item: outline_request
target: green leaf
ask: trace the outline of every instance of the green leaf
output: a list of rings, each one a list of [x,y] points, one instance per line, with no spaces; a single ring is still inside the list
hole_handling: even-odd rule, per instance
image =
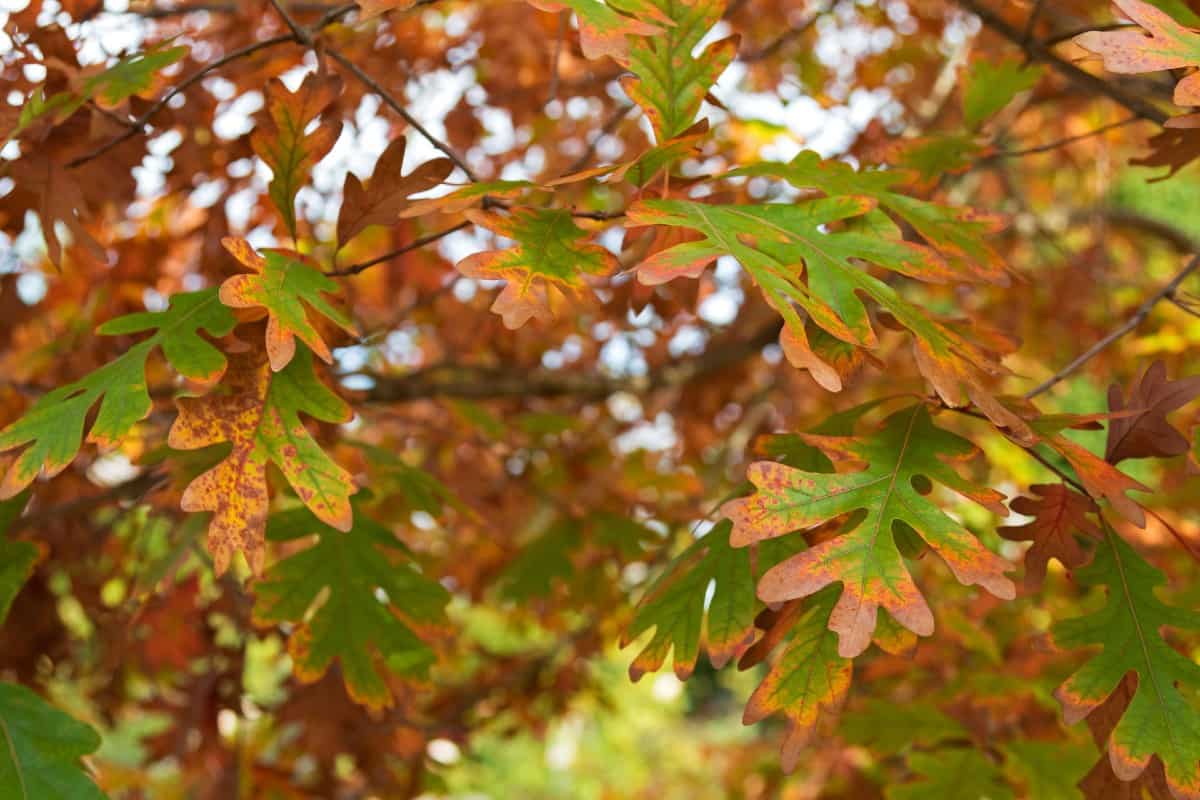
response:
[[[750,550],[729,547],[730,522],[722,521],[674,560],[649,589],[638,605],[633,620],[622,638],[622,647],[627,646],[644,633],[653,629],[653,636],[630,665],[630,675],[636,682],[644,673],[658,670],[672,650],[674,673],[683,680],[690,676],[702,648],[715,668],[719,668],[744,651],[754,637],[754,617],[762,607],[755,597],[754,580]],[[803,541],[786,540],[758,551],[758,568],[770,566],[793,552]],[[710,600],[706,601],[710,583],[715,586]]]
[[[661,144],[687,130],[693,123],[707,93],[734,57],[737,47],[737,37],[730,37],[708,45],[702,52],[694,55],[695,49],[721,17],[726,4],[720,0],[648,0],[659,12],[655,20],[669,20],[675,24],[658,35],[634,39],[629,51],[629,68],[633,75],[622,78],[622,85],[630,98],[644,109],[654,129],[657,142]]]
[[[264,308],[267,314],[266,346],[271,368],[279,372],[290,362],[296,350],[295,342],[298,338],[326,363],[332,363],[332,352],[307,314],[309,307],[353,336],[357,330],[351,319],[341,310],[329,302],[323,295],[341,293],[340,285],[322,273],[303,256],[291,251],[270,249],[258,254],[245,239],[227,237],[221,241],[226,249],[253,272],[231,276],[220,286],[220,301],[231,308]]]
[[[879,607],[885,608],[903,626],[923,637],[933,633],[933,615],[905,565],[896,538],[903,524],[908,526],[944,560],[959,581],[967,585],[979,584],[999,598],[1015,598],[1015,586],[1003,573],[1013,566],[987,549],[967,530],[940,510],[922,491],[932,479],[1002,514],[1001,494],[974,486],[960,475],[952,464],[968,460],[977,452],[971,443],[934,425],[922,403],[893,413],[875,435],[859,437],[804,436],[835,459],[867,464],[862,470],[829,475],[791,468],[775,462],[756,462],[748,468],[748,479],[759,489],[755,495],[726,503],[721,513],[733,521],[732,543],[737,548],[824,523],[844,514],[854,514],[847,531],[787,560],[764,575],[757,592],[765,602],[776,603],[812,595],[832,583],[841,582],[843,591],[830,619],[830,628],[839,634],[839,654],[848,658],[860,655],[870,644]]]
[[[0,682],[0,796],[7,800],[104,800],[105,796],[90,778],[80,762],[81,758],[97,750],[102,739],[95,730],[51,706],[35,693],[19,685]]]
[[[1024,796],[1041,800],[1080,800],[1084,797],[1077,784],[1087,773],[1095,758],[1095,749],[1089,745],[1062,741],[1019,740],[1006,743],[1000,747],[1005,755],[1005,771],[1013,778],[1024,784],[1027,790]]]
[[[532,318],[552,319],[565,304],[567,293],[575,294],[585,287],[583,276],[606,274],[617,269],[617,259],[603,247],[586,241],[587,232],[578,227],[567,210],[518,207],[506,215],[470,210],[465,213],[471,221],[515,242],[515,246],[475,254],[458,262],[455,269],[469,277],[491,280],[505,280],[507,284],[490,309],[501,316],[506,327],[516,330]]]
[[[0,432],[0,452],[28,445],[14,461],[0,484],[0,499],[11,497],[29,485],[41,470],[47,477],[56,475],[72,462],[82,443],[86,417],[98,400],[101,405],[86,440],[108,446],[116,445],[153,408],[144,373],[146,359],[155,348],[161,347],[166,360],[181,374],[196,381],[209,382],[220,379],[226,364],[221,352],[200,336],[201,330],[217,338],[230,332],[236,324],[232,313],[218,302],[216,289],[174,295],[166,311],[133,314],[113,320],[98,328],[101,334],[118,335],[155,331],[153,335],[130,347],[123,355],[76,382],[58,388],[40,398],[21,418]]]
[[[102,106],[110,108],[135,95],[142,94],[153,88],[160,71],[184,58],[190,52],[187,46],[168,47],[164,44],[152,47],[144,52],[120,59],[117,63],[103,72],[88,79],[85,85],[85,95],[96,98]]]
[[[508,599],[520,602],[536,597],[544,597],[550,594],[556,581],[568,579],[575,572],[570,554],[578,548],[582,540],[579,524],[572,519],[562,519],[524,546],[513,560],[508,563],[498,578],[502,596]]]
[[[970,739],[969,733],[962,725],[931,704],[923,702],[899,703],[875,700],[862,709],[845,713],[838,730],[847,741],[886,755],[900,753],[912,747],[930,747],[948,741]]]
[[[1155,754],[1162,760],[1171,791],[1179,798],[1200,796],[1200,711],[1185,698],[1184,690],[1200,690],[1200,666],[1171,647],[1159,632],[1165,627],[1200,630],[1200,613],[1166,605],[1155,595],[1155,589],[1167,583],[1164,575],[1146,561],[1106,523],[1104,540],[1098,545],[1092,562],[1073,574],[1080,585],[1107,587],[1106,605],[1092,613],[1056,624],[1051,632],[1056,645],[1063,648],[1101,648],[1055,692],[1069,724],[1077,723],[1104,702],[1131,670],[1138,675],[1135,695],[1109,737],[1107,747],[1114,774],[1128,782],[1140,775]]]
[[[929,753],[912,753],[908,760],[910,770],[926,779],[921,781],[888,787],[884,792],[887,800],[1010,800],[1013,796],[996,764],[980,751],[966,748],[952,748]]]
[[[230,355],[231,366],[220,392],[177,399],[179,414],[168,434],[168,444],[177,450],[194,450],[225,442],[232,446],[226,458],[190,482],[180,501],[184,511],[213,511],[207,540],[217,574],[225,572],[235,552],[243,552],[254,573],[261,573],[265,560],[264,534],[270,503],[267,475],[268,464],[276,465],[303,502],[325,523],[341,530],[350,530],[353,515],[349,498],[357,489],[350,474],[333,461],[303,424],[301,413],[331,423],[347,422],[352,416],[349,407],[316,376],[310,351],[304,346],[281,372],[271,372],[258,351]]]
[[[743,718],[744,724],[751,724],[777,712],[784,714],[788,721],[788,731],[782,746],[782,764],[785,772],[791,772],[798,762],[802,748],[811,741],[825,717],[838,711],[844,702],[852,680],[853,662],[838,655],[836,637],[828,628],[828,621],[837,598],[837,592],[832,586],[809,599],[791,626],[788,643],[748,701]]]
[[[4,623],[11,605],[17,594],[29,576],[38,557],[38,548],[32,543],[20,541],[10,541],[4,537],[10,526],[21,514],[29,498],[28,490],[8,500],[0,501],[0,626]]]
[[[1017,58],[994,62],[982,59],[973,63],[965,76],[963,95],[963,113],[966,126],[973,129],[1009,104],[1016,95],[1033,87],[1043,75],[1042,67],[1026,64]]]
[[[638,268],[641,282],[655,285],[680,276],[696,277],[719,256],[731,255],[747,270],[786,325],[780,341],[792,365],[809,369],[819,384],[834,392],[842,388],[841,374],[810,347],[801,309],[813,323],[841,341],[860,348],[876,347],[877,339],[861,295],[871,298],[914,335],[918,366],[948,403],[961,404],[960,386],[965,383],[968,396],[990,414],[1001,417],[1011,427],[1021,422],[980,388],[983,377],[1003,371],[989,354],[917,305],[904,299],[893,287],[854,263],[858,258],[903,275],[924,280],[941,280],[956,274],[931,248],[902,240],[895,225],[879,212],[870,215],[869,230],[824,231],[824,226],[870,214],[876,201],[864,196],[836,196],[794,204],[746,205],[713,205],[690,201],[650,200],[635,203],[628,213],[632,225],[662,225],[692,229],[703,236],[656,253]],[[925,205],[912,205],[925,214]]]
[[[346,688],[352,699],[373,709],[389,708],[394,701],[384,671],[422,678],[436,657],[426,638],[446,625],[445,607],[450,595],[440,584],[417,571],[408,550],[392,532],[356,509],[354,527],[344,533],[324,524],[303,507],[271,516],[267,536],[274,541],[286,541],[316,534],[315,544],[275,564],[256,586],[255,621],[265,624],[289,622],[298,626],[288,643],[297,676],[307,682],[321,678],[335,659],[339,660]]]

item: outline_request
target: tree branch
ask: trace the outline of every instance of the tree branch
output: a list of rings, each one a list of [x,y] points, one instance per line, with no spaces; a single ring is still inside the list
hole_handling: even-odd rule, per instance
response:
[[[984,25],[1023,49],[1030,60],[1048,65],[1077,85],[1094,94],[1105,96],[1120,104],[1139,117],[1162,125],[1170,117],[1166,112],[1118,86],[1088,72],[1061,58],[1046,45],[1033,39],[1026,40],[1022,32],[978,0],[957,0],[959,5],[979,18]]]
[[[557,397],[570,396],[582,399],[599,400],[618,392],[642,394],[660,389],[679,387],[734,365],[756,354],[777,339],[782,323],[773,322],[748,339],[715,345],[701,355],[672,362],[642,376],[612,377],[596,373],[578,373],[560,370],[438,365],[401,376],[371,376],[377,384],[365,394],[365,401],[372,403],[394,403],[441,397],[483,400],[519,397]]]
[[[1116,328],[1071,362],[1025,395],[1026,399],[1031,399],[1045,392],[1072,374],[1094,357],[1125,335],[1133,330],[1147,317],[1158,302],[1173,296],[1185,279],[1200,267],[1200,255],[1194,255],[1183,268],[1164,286],[1145,300],[1126,321]]]
[[[450,234],[463,229],[471,225],[471,221],[463,221],[453,226],[417,239],[399,248],[369,260],[342,268],[333,270],[325,273],[330,276],[346,276],[358,274],[371,267],[439,240]]]
[[[68,162],[66,168],[75,168],[105,154],[113,148],[144,131],[150,120],[166,107],[171,100],[213,72],[231,63],[268,48],[291,42],[305,43],[292,32],[262,40],[233,51],[197,70],[171,89],[135,120],[127,130],[96,148]],[[325,28],[357,8],[356,3],[349,3],[330,10],[307,31],[307,38],[311,41],[311,33]]]

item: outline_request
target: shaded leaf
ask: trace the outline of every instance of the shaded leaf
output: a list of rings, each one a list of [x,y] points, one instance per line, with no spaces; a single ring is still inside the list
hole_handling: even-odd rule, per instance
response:
[[[458,262],[456,269],[468,277],[506,281],[506,286],[493,303],[491,310],[502,316],[505,326],[511,329],[519,328],[531,318],[546,319],[553,318],[566,302],[566,295],[580,290],[585,286],[581,276],[608,274],[617,268],[617,259],[601,246],[585,241],[588,234],[576,225],[568,211],[559,209],[522,208],[514,208],[508,216],[488,212],[468,211],[467,216],[473,223],[515,241],[516,245],[505,250],[492,250],[470,256]]]
[[[455,168],[448,158],[438,158],[423,163],[407,175],[402,175],[407,139],[400,137],[392,142],[380,157],[369,182],[365,187],[360,179],[348,172],[343,187],[343,202],[338,216],[337,237],[339,245],[343,245],[367,227],[373,225],[389,225],[397,222],[401,213],[409,204],[408,196],[426,191],[442,183]]]
[[[885,796],[888,800],[993,800],[1010,800],[1013,796],[996,764],[982,752],[967,748],[950,748],[928,753],[911,753],[907,761],[911,771],[925,779],[920,781],[886,787]]]
[[[102,72],[87,79],[85,86],[85,95],[94,98],[103,108],[113,108],[132,96],[145,94],[157,86],[160,71],[184,58],[190,52],[187,46],[175,46],[157,45],[137,54],[120,59],[117,63]]]
[[[267,105],[269,121],[254,132],[250,140],[254,151],[272,171],[273,175],[268,187],[268,193],[293,239],[297,236],[295,201],[297,191],[308,181],[310,169],[332,148],[340,133],[341,121],[322,123],[310,132],[305,131],[334,100],[341,91],[341,82],[336,76],[309,73],[295,93],[291,91],[279,80],[272,81],[267,88]]]
[[[105,796],[90,778],[80,760],[100,747],[101,738],[95,730],[53,707],[32,691],[16,684],[0,682],[0,795],[7,800],[104,800]]]
[[[264,533],[269,509],[267,465],[276,465],[300,498],[322,522],[345,531],[353,524],[349,496],[356,491],[351,476],[326,454],[300,420],[301,412],[324,422],[345,422],[352,416],[349,407],[317,379],[309,351],[302,347],[283,370],[273,373],[258,352],[230,355],[230,369],[220,389],[207,395],[177,399],[179,414],[167,438],[171,448],[190,450],[228,441],[233,446],[227,458],[194,479],[182,495],[181,506],[186,511],[213,511],[208,534],[208,546],[218,575],[227,569],[235,552],[242,551],[255,574],[261,573],[265,559]]]
[[[424,677],[436,656],[424,637],[447,624],[444,609],[450,594],[437,582],[417,571],[408,551],[392,532],[356,509],[354,525],[344,533],[323,523],[307,509],[299,508],[273,515],[266,530],[269,540],[286,541],[316,534],[315,544],[276,563],[255,586],[254,621],[267,626],[289,621],[297,626],[288,643],[297,676],[307,683],[320,679],[337,658],[347,690],[355,701],[376,710],[392,706],[393,697],[385,676],[388,671],[414,677]]]
[[[1137,673],[1137,691],[1106,742],[1112,769],[1121,780],[1130,781],[1140,776],[1154,755],[1162,760],[1171,792],[1180,800],[1200,797],[1200,713],[1183,694],[1200,688],[1200,665],[1173,649],[1159,633],[1165,627],[1200,630],[1200,613],[1162,604],[1154,591],[1167,582],[1162,573],[1147,562],[1109,527],[1091,563],[1073,573],[1082,586],[1105,586],[1107,593],[1106,605],[1092,613],[1055,624],[1051,632],[1056,644],[1063,648],[1101,648],[1054,693],[1063,706],[1064,719],[1072,725],[1099,708],[1129,673]]]
[[[114,447],[153,408],[144,374],[146,359],[155,348],[161,348],[169,363],[183,376],[206,383],[219,379],[225,368],[225,357],[199,333],[220,337],[231,331],[236,323],[230,311],[218,302],[216,289],[176,294],[165,311],[133,314],[112,320],[97,330],[104,335],[124,335],[154,330],[154,334],[129,348],[123,355],[76,382],[58,388],[40,398],[21,418],[0,432],[0,452],[26,446],[10,466],[0,485],[0,498],[11,497],[31,483],[40,472],[51,477],[65,469],[76,456],[81,445],[88,411],[99,401],[99,409],[86,439],[91,442]]]
[[[299,338],[326,363],[333,363],[330,349],[308,316],[308,308],[312,309],[350,334],[357,335],[357,328],[346,314],[327,300],[323,295],[341,292],[341,288],[335,281],[323,274],[298,253],[284,250],[267,250],[259,254],[243,239],[228,237],[221,241],[226,249],[254,273],[231,276],[220,287],[220,301],[231,308],[263,308],[267,313],[266,346],[271,368],[276,371],[283,369],[291,360],[296,350],[295,338]]]
[[[106,261],[105,250],[88,231],[83,221],[89,207],[82,189],[73,173],[46,156],[34,152],[10,163],[10,175],[20,189],[33,197],[32,209],[38,218],[51,263],[58,266],[62,265],[63,245],[54,226],[60,221],[70,233],[75,244],[86,247],[98,261]]]
[[[501,587],[501,595],[506,599],[522,602],[537,597],[545,597],[550,595],[556,582],[568,579],[575,571],[570,555],[580,546],[582,539],[578,523],[571,519],[562,519],[539,536],[523,546],[518,553],[505,567],[497,578],[497,582]]]
[[[1010,508],[1018,513],[1034,517],[1032,521],[1023,525],[997,528],[997,532],[1006,539],[1013,541],[1029,541],[1034,544],[1025,553],[1025,583],[1028,588],[1035,590],[1043,584],[1050,558],[1056,559],[1067,569],[1079,568],[1087,561],[1089,554],[1080,544],[1080,537],[1101,538],[1102,534],[1098,526],[1086,516],[1097,510],[1091,499],[1072,490],[1064,484],[1040,484],[1029,487],[1038,498],[1019,497],[1010,502]]]
[[[0,502],[0,625],[3,624],[13,601],[30,574],[39,554],[38,548],[30,542],[8,540],[5,535],[12,522],[19,517],[28,500],[28,493],[22,493],[14,497]]]
[[[748,478],[759,490],[753,497],[729,501],[721,511],[735,523],[731,543],[740,547],[827,522],[843,514],[866,512],[851,520],[848,531],[787,560],[765,574],[758,588],[759,597],[769,604],[812,595],[831,583],[840,582],[843,590],[830,618],[830,628],[839,634],[839,654],[849,659],[863,652],[870,643],[881,605],[902,625],[918,635],[929,636],[935,626],[932,613],[905,566],[896,539],[899,522],[912,528],[945,562],[963,585],[979,584],[999,598],[1013,599],[1016,587],[1004,574],[1012,565],[985,548],[971,533],[946,515],[917,488],[933,479],[994,510],[1002,497],[996,492],[976,487],[960,476],[951,464],[971,458],[977,451],[968,441],[935,426],[923,404],[893,413],[875,435],[858,437],[804,436],[835,459],[850,459],[867,464],[859,471],[831,475],[807,472],[772,462],[756,462],[748,468]]]
[[[966,125],[970,128],[975,128],[1009,104],[1016,95],[1033,87],[1044,73],[1041,67],[1029,65],[1017,59],[1012,59],[994,62],[981,58],[972,64],[965,77],[963,93],[963,114]]]
[[[1003,744],[1001,748],[1005,756],[1005,772],[1025,786],[1026,790],[1024,797],[1052,800],[1078,800],[1084,796],[1076,784],[1086,773],[1095,755],[1095,748],[1063,741],[1017,740]]]
[[[633,620],[623,635],[621,644],[624,648],[652,628],[652,637],[630,665],[630,677],[636,681],[646,673],[658,670],[672,651],[674,672],[681,680],[691,676],[701,650],[705,650],[712,665],[720,668],[744,651],[754,638],[754,618],[760,607],[754,593],[755,575],[749,550],[729,547],[730,523],[723,520],[685,550],[649,588],[637,607]],[[759,569],[777,562],[803,543],[792,541],[758,551]],[[711,600],[706,601],[710,583],[714,586]]]
[[[1167,379],[1165,365],[1160,361],[1155,361],[1131,388],[1127,398],[1118,384],[1111,385],[1108,392],[1109,410],[1114,413],[1129,410],[1137,413],[1127,416],[1114,416],[1109,423],[1105,460],[1114,465],[1127,458],[1172,457],[1188,453],[1189,441],[1167,421],[1166,414],[1190,402],[1200,394],[1200,375],[1173,381]]]

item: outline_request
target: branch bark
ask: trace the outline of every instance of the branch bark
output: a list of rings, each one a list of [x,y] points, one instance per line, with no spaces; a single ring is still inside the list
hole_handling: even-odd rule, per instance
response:
[[[642,394],[660,389],[680,387],[706,376],[737,364],[758,353],[778,337],[781,324],[773,321],[748,339],[713,345],[709,350],[697,356],[672,362],[643,376],[613,377],[597,373],[576,373],[560,370],[444,365],[438,365],[401,376],[370,376],[377,382],[365,395],[365,402],[386,404],[441,397],[482,400],[518,397],[573,397],[597,401],[620,391]]]

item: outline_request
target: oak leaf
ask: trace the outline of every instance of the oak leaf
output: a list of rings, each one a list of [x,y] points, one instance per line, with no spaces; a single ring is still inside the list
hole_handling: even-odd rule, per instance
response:
[[[621,82],[628,96],[643,108],[653,127],[657,142],[666,142],[691,127],[709,91],[736,54],[738,38],[733,36],[712,43],[697,51],[703,39],[721,18],[725,4],[722,0],[646,0],[646,4],[658,12],[651,20],[656,23],[669,20],[672,24],[658,35],[634,38],[629,49],[628,67],[632,75],[624,77]]]
[[[339,95],[342,82],[335,76],[310,73],[296,91],[292,92],[279,80],[273,81],[267,88],[269,121],[252,134],[251,143],[254,151],[273,172],[268,188],[268,193],[293,239],[297,236],[295,198],[300,188],[308,179],[311,168],[330,150],[340,134],[341,121],[323,122],[309,133],[308,127]]]
[[[1164,604],[1154,593],[1167,580],[1106,524],[1102,540],[1091,563],[1073,573],[1083,586],[1104,586],[1107,591],[1107,603],[1095,612],[1055,624],[1050,632],[1056,645],[1063,648],[1101,648],[1055,692],[1068,725],[1080,721],[1101,706],[1131,672],[1137,674],[1137,688],[1128,706],[1108,738],[1107,747],[1113,772],[1123,781],[1138,779],[1155,755],[1162,761],[1171,793],[1179,800],[1192,800],[1200,796],[1200,712],[1187,698],[1200,687],[1200,665],[1175,650],[1160,634],[1163,627],[1200,630],[1200,613]]]
[[[673,651],[673,671],[681,680],[691,676],[702,649],[715,669],[721,667],[744,652],[754,638],[754,621],[760,607],[755,597],[751,554],[749,549],[730,547],[731,523],[723,520],[681,553],[651,586],[637,606],[633,620],[622,636],[622,647],[628,646],[644,633],[653,629],[653,635],[630,664],[629,673],[635,682],[648,672],[656,671]],[[793,553],[801,541],[771,542],[757,553],[759,568],[774,564]],[[715,587],[710,599],[707,594],[710,583]]]
[[[389,225],[398,221],[401,213],[410,205],[409,196],[428,190],[442,183],[455,168],[448,158],[438,158],[423,163],[406,176],[402,174],[406,148],[406,139],[402,137],[392,142],[379,158],[370,181],[365,187],[360,179],[350,173],[346,175],[343,191],[343,201],[337,222],[337,237],[339,245],[343,246],[364,229],[372,225]]]
[[[578,16],[581,48],[585,58],[596,59],[608,56],[620,63],[627,63],[629,44],[626,37],[660,35],[665,28],[675,24],[650,0],[623,0],[604,2],[596,0],[530,0],[531,5],[543,11],[556,12],[569,9]]]
[[[268,539],[283,542],[316,535],[316,541],[309,547],[276,563],[255,586],[254,620],[260,624],[292,623],[298,626],[288,641],[296,675],[305,682],[319,681],[336,658],[340,662],[343,681],[352,699],[374,710],[392,706],[393,698],[384,673],[393,672],[421,678],[436,658],[426,638],[446,625],[444,608],[450,595],[438,582],[418,572],[408,550],[393,533],[356,508],[353,526],[343,532],[324,523],[307,509],[297,508],[271,516],[267,526]]]
[[[101,737],[95,730],[53,707],[35,693],[20,685],[0,682],[0,795],[7,800],[105,800],[106,795],[94,784],[80,760],[101,746]]]
[[[104,335],[124,335],[154,330],[154,334],[129,348],[123,355],[77,381],[58,388],[40,398],[25,415],[0,432],[0,452],[25,447],[9,467],[0,484],[0,499],[11,497],[31,483],[40,472],[49,477],[60,473],[75,457],[81,445],[88,412],[99,401],[99,409],[86,440],[108,446],[116,445],[153,408],[144,373],[146,360],[153,350],[160,347],[169,363],[183,376],[202,382],[219,380],[225,369],[225,356],[199,334],[203,332],[218,337],[229,333],[236,323],[232,313],[218,302],[216,289],[174,295],[166,311],[133,314],[112,320],[97,330]]]
[[[965,77],[963,92],[963,117],[968,128],[976,128],[983,122],[1009,104],[1016,95],[1033,87],[1042,76],[1043,70],[1036,66],[1031,66],[1016,59],[995,62],[981,59],[972,64]]]
[[[242,551],[255,574],[261,573],[265,562],[264,534],[269,510],[267,466],[276,465],[300,498],[323,523],[347,531],[353,522],[349,497],[357,490],[350,475],[327,455],[300,420],[301,412],[324,422],[347,422],[352,416],[348,406],[317,379],[309,349],[301,347],[283,370],[271,371],[258,351],[230,355],[230,367],[220,389],[203,396],[178,398],[179,415],[169,431],[168,442],[175,449],[191,450],[227,442],[233,448],[225,459],[190,483],[180,500],[184,511],[214,511],[208,530],[208,546],[218,575],[227,569],[235,552]]]
[[[1086,517],[1097,510],[1092,500],[1062,484],[1040,484],[1029,487],[1038,498],[1018,497],[1008,504],[1014,512],[1034,517],[1032,521],[1020,526],[1007,526],[996,529],[1000,535],[1011,541],[1032,541],[1032,545],[1025,554],[1025,583],[1029,589],[1038,589],[1044,581],[1049,560],[1053,558],[1069,569],[1080,567],[1086,562],[1090,554],[1081,547],[1078,537],[1083,536],[1099,539],[1102,535],[1098,526]]]
[[[1188,403],[1200,395],[1200,375],[1172,381],[1167,378],[1165,364],[1156,360],[1133,385],[1126,396],[1118,384],[1111,385],[1107,394],[1110,412],[1132,411],[1132,415],[1114,416],[1109,423],[1105,460],[1114,465],[1127,458],[1171,457],[1188,453],[1189,443],[1186,437],[1168,422],[1166,415]]]
[[[889,786],[885,792],[886,800],[979,800],[984,797],[990,800],[1011,800],[1013,796],[996,764],[982,751],[966,747],[953,747],[931,752],[914,752],[908,756],[908,769],[925,780]]]
[[[748,468],[748,478],[759,490],[754,496],[725,503],[721,512],[733,521],[732,545],[743,546],[818,525],[845,514],[856,513],[845,532],[789,559],[767,572],[758,585],[758,596],[766,602],[775,603],[811,595],[838,581],[843,589],[828,624],[839,636],[838,654],[851,659],[869,646],[880,606],[911,632],[928,637],[933,631],[934,617],[904,564],[896,537],[905,525],[945,561],[956,578],[965,585],[978,584],[1003,600],[1015,597],[1015,586],[1004,574],[1012,565],[985,548],[973,535],[941,510],[917,488],[932,479],[999,513],[1000,494],[976,487],[960,475],[951,464],[969,459],[978,451],[969,442],[934,425],[924,405],[916,405],[893,413],[875,435],[855,437],[802,436],[834,458],[865,462],[864,469],[830,475],[793,469],[774,462],[756,462]]]
[[[1105,68],[1112,72],[1132,74],[1200,66],[1200,32],[1183,26],[1165,12],[1142,0],[1113,0],[1114,7],[1144,29],[1144,33],[1136,30],[1090,31],[1076,36],[1073,41],[1081,47],[1102,57]],[[1194,73],[1177,82],[1174,92],[1174,103],[1184,106],[1200,105],[1200,73]]]
[[[220,287],[220,301],[231,308],[262,308],[267,313],[266,348],[272,370],[279,371],[288,365],[295,354],[297,337],[326,363],[333,363],[329,347],[309,318],[308,309],[312,309],[350,334],[357,335],[357,328],[346,314],[327,300],[323,295],[341,292],[341,288],[335,281],[322,273],[303,256],[292,251],[271,249],[258,253],[243,239],[228,237],[221,241],[226,249],[254,273],[231,276]]]
[[[603,247],[586,241],[587,233],[576,225],[568,211],[560,209],[543,209],[519,207],[506,216],[490,212],[468,211],[467,216],[473,223],[516,242],[510,249],[487,251],[470,256],[457,263],[456,269],[467,277],[507,281],[506,285],[490,309],[501,316],[506,327],[516,330],[532,318],[550,319],[565,305],[567,293],[575,293],[584,288],[583,274],[600,275],[616,271],[617,259]]]

